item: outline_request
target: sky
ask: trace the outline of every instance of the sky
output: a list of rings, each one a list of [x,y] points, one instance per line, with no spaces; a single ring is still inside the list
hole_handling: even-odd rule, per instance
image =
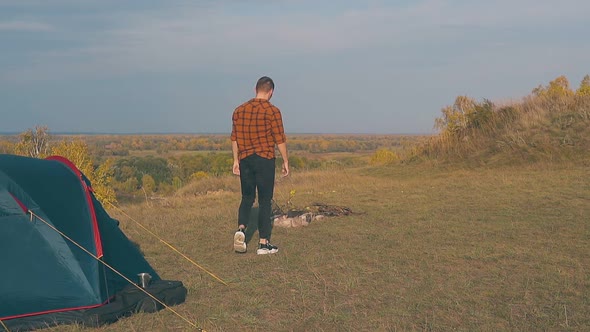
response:
[[[334,1],[302,0],[201,0],[197,1],[179,0],[0,0],[0,132],[19,132],[44,124],[54,133],[230,133],[231,115],[235,107],[254,96],[254,85],[260,76],[271,76],[276,85],[272,102],[281,109],[286,133],[389,134],[431,134],[440,110],[461,95],[498,102],[518,101],[540,84],[546,85],[560,75],[565,75],[574,89],[590,71],[590,0],[498,0],[490,1],[464,0]]]

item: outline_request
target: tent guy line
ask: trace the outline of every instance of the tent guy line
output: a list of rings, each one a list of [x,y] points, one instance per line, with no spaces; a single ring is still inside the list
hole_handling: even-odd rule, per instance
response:
[[[129,283],[163,306],[165,308],[169,310],[182,319],[190,325],[200,331],[206,332],[187,318],[182,315],[151,294],[131,280],[114,268],[105,262],[72,239],[39,216],[29,209],[27,212],[31,215],[31,222],[34,218],[43,222],[44,224],[75,245],[83,251],[121,277]]]
[[[126,213],[120,208],[116,206],[112,203],[108,202],[111,206],[134,222],[143,229],[150,234],[156,238],[161,242],[180,255],[188,261],[198,268],[202,270],[223,284],[229,286],[226,282],[205,268],[195,262],[189,257],[182,253],[169,243],[155,234],[136,220]]]

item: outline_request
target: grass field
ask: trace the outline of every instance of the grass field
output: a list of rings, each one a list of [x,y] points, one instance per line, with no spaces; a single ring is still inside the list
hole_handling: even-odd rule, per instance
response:
[[[204,194],[197,183],[178,197],[142,204],[121,206],[125,212],[226,282],[227,287],[191,264],[145,232],[121,212],[109,210],[130,238],[139,243],[147,258],[164,279],[182,280],[188,290],[187,302],[172,309],[207,331],[535,331],[546,330],[575,331],[590,330],[590,168],[586,166],[548,165],[489,169],[433,168],[422,166],[402,166],[295,173],[277,184],[275,200],[284,205],[293,189],[292,203],[302,208],[314,202],[347,206],[356,213],[351,216],[326,218],[302,228],[274,228],[273,241],[281,250],[275,255],[257,256],[254,249],[242,255],[233,253],[231,243],[239,199],[238,178],[213,179],[207,186],[225,189]],[[49,329],[57,331],[191,331],[190,325],[169,311],[165,310],[154,314],[140,314],[94,330],[71,326]]]

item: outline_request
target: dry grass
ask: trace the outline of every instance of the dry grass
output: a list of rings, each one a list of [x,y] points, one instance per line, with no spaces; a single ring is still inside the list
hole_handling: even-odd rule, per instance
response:
[[[233,254],[231,244],[239,198],[237,178],[216,179],[199,189],[200,184],[165,202],[124,206],[124,211],[229,284],[225,286],[172,252],[118,212],[110,211],[129,237],[140,243],[147,258],[164,279],[182,280],[189,291],[187,302],[173,308],[207,331],[447,331],[548,330],[577,331],[590,329],[590,225],[590,183],[587,166],[565,167],[546,164],[541,167],[463,170],[408,166],[296,173],[278,183],[275,198],[279,204],[285,204],[294,189],[293,204],[303,207],[314,202],[349,206],[357,214],[350,216],[324,219],[303,228],[274,228],[273,239],[280,248],[279,254],[259,257],[251,250],[246,254]],[[102,328],[60,327],[55,331],[191,331],[190,326],[170,312],[163,311],[153,314],[139,314]],[[223,191],[207,190],[216,180]]]
[[[564,96],[548,97],[528,96],[521,101],[502,105],[494,105],[485,120],[472,123],[468,121],[463,129],[455,131],[442,130],[441,134],[427,139],[416,147],[407,159],[429,159],[436,162],[466,162],[472,165],[524,165],[534,162],[549,162],[578,161],[587,162],[584,157],[590,149],[590,96]]]

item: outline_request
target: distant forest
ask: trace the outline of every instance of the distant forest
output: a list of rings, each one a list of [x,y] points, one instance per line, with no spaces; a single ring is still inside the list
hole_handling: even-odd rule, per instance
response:
[[[11,153],[41,158],[53,154],[63,155],[73,161],[92,182],[98,197],[103,201],[112,201],[130,199],[156,195],[169,195],[191,182],[211,177],[230,175],[232,166],[231,143],[228,135],[169,134],[129,135],[54,135],[47,127],[39,126],[19,134],[0,136],[0,153]],[[388,163],[399,159],[398,153],[425,137],[421,136],[393,135],[318,135],[306,134],[304,135],[288,135],[289,160],[291,168],[298,170],[328,168],[354,167],[377,163]]]

